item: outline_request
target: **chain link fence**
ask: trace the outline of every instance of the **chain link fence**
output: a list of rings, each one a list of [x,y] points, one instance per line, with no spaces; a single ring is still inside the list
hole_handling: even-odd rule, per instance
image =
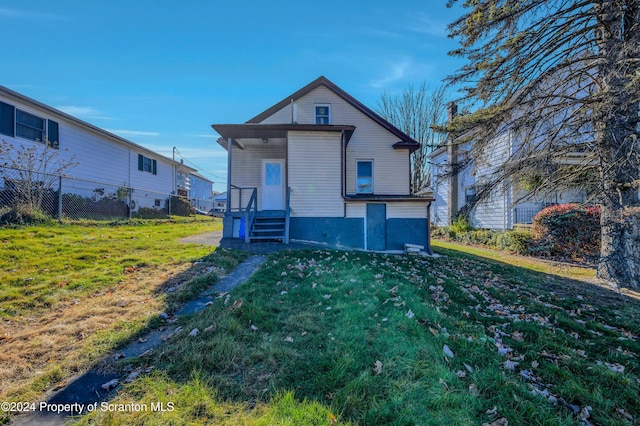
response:
[[[188,198],[172,194],[114,184],[45,173],[24,169],[0,167],[0,223],[21,222],[20,217],[40,217],[44,216],[62,221],[87,219],[92,220],[110,220],[140,218],[148,219],[155,218],[168,218],[172,216],[192,216],[195,211]]]

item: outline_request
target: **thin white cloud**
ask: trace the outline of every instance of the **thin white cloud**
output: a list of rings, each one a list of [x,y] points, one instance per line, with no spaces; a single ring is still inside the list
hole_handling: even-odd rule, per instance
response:
[[[123,137],[147,136],[157,137],[161,135],[158,132],[146,131],[128,130],[124,129],[105,129],[107,131]]]
[[[424,34],[432,36],[446,38],[448,34],[447,27],[448,23],[434,19],[427,15],[421,15],[414,24],[409,26],[408,29],[420,34]]]
[[[44,13],[36,12],[25,10],[12,9],[6,8],[0,8],[0,18],[5,17],[14,19],[37,20],[48,20],[53,21],[66,20],[63,16],[55,14]]]
[[[62,111],[75,117],[86,119],[111,119],[111,117],[106,116],[96,109],[92,107],[78,106],[68,105],[70,106],[57,106],[56,108]]]
[[[218,139],[220,137],[216,134],[212,134],[196,134],[192,135],[193,137],[200,138],[214,139]]]
[[[402,61],[397,63],[392,64],[390,68],[386,74],[382,77],[378,79],[370,81],[370,86],[376,89],[381,89],[386,87],[395,82],[403,79],[407,73],[411,65],[411,61],[407,60]]]

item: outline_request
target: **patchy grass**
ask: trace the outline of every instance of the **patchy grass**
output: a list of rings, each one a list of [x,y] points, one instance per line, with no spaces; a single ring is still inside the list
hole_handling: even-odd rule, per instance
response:
[[[157,317],[160,312],[173,310],[183,301],[193,297],[204,284],[213,283],[241,261],[246,255],[235,251],[216,249],[209,246],[179,243],[182,237],[221,229],[221,223],[212,221],[200,222],[189,220],[184,222],[166,221],[161,222],[147,221],[132,225],[86,224],[15,228],[2,230],[0,257],[0,400],[21,401],[38,400],[44,391],[64,385],[69,377],[86,369],[119,346],[159,322]],[[173,293],[165,292],[172,287]]]
[[[594,283],[596,278],[595,268],[560,262],[541,259],[525,256],[510,254],[498,250],[482,247],[433,239],[431,243],[436,252],[453,256],[463,253],[501,262],[501,263],[556,276]]]
[[[171,401],[184,416],[167,413],[138,414],[97,412],[82,421],[115,424],[207,424],[264,424],[264,412],[286,413],[270,419],[275,424],[327,424],[334,423],[374,424],[471,425],[508,420],[510,424],[630,424],[640,416],[639,302],[591,284],[454,251],[445,257],[431,258],[323,251],[290,251],[270,256],[254,277],[228,294],[223,294],[201,314],[179,320],[184,330],[169,340],[153,359],[139,362],[157,371],[124,387],[112,403],[132,401]],[[282,411],[283,398],[292,411]]]

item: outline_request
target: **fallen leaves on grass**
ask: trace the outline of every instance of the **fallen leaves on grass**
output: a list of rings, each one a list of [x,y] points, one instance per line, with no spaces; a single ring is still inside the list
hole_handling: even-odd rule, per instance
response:
[[[374,365],[373,370],[374,371],[376,375],[378,375],[382,374],[383,365],[381,361],[377,360]]]
[[[451,350],[447,345],[444,345],[443,347],[443,351],[446,356],[453,359],[454,358],[454,354]]]

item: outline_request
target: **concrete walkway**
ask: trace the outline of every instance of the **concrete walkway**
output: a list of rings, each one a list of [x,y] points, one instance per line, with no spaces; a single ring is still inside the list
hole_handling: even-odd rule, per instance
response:
[[[62,425],[67,421],[69,416],[86,414],[88,410],[95,408],[100,411],[100,403],[115,395],[117,387],[107,390],[103,389],[104,384],[114,380],[121,382],[127,377],[119,374],[102,372],[99,367],[95,367],[85,373],[69,380],[69,384],[62,389],[48,396],[44,402],[35,403],[35,411],[14,418],[12,424],[19,425]],[[229,291],[238,285],[248,280],[257,269],[265,260],[264,256],[252,255],[230,273],[208,289],[204,291],[200,297],[187,303],[176,313],[174,317],[192,314],[203,310],[208,302],[213,300],[216,293]],[[118,359],[136,358],[149,353],[162,345],[164,341],[162,336],[168,336],[176,331],[176,326],[162,331],[155,329],[118,351]],[[116,354],[111,354],[104,360],[115,359]]]

